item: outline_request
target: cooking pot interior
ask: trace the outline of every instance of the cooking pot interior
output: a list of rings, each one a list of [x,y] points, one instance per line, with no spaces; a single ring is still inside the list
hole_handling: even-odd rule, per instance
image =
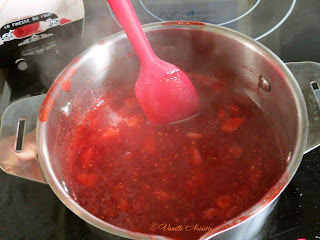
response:
[[[244,92],[265,111],[273,123],[274,130],[280,138],[278,140],[285,160],[295,148],[297,141],[298,118],[296,100],[277,62],[264,51],[221,30],[203,29],[188,27],[164,27],[157,29],[150,27],[147,31],[147,36],[156,54],[162,59],[176,65],[188,74],[191,72],[209,76],[212,80],[217,79],[225,81],[228,87],[233,88],[236,92]],[[45,146],[45,153],[50,159],[50,163],[54,176],[60,181],[68,194],[72,194],[72,189],[68,189],[68,183],[64,167],[67,163],[68,147],[79,126],[88,112],[99,102],[99,98],[119,85],[126,82],[135,82],[139,73],[139,62],[130,43],[124,34],[119,34],[98,43],[87,50],[76,60],[63,71],[67,72],[72,68],[76,70],[72,77],[70,91],[65,91],[58,87],[50,93],[54,99],[54,104],[46,124],[46,142],[42,142]],[[262,77],[269,82],[267,88],[260,84]]]

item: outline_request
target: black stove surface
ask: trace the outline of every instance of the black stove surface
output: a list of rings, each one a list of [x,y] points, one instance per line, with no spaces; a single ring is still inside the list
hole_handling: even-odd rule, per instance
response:
[[[171,10],[166,12],[167,8],[158,1],[158,6],[151,4],[157,1],[145,0],[132,1],[137,11],[142,23],[163,20],[174,20],[185,19],[216,23],[222,23],[236,18],[243,15],[255,6],[253,10],[239,20],[243,22],[234,21],[225,26],[244,32],[254,38],[262,37],[258,40],[276,53],[284,62],[299,61],[311,61],[320,62],[320,0],[287,0],[275,1],[271,0],[251,1],[238,12],[233,3],[248,1],[218,1],[220,9],[231,8],[230,15],[222,16],[217,15],[217,10],[211,15],[206,13],[207,18],[202,19],[198,12],[203,10],[204,5],[196,4],[199,9],[192,9],[192,1],[186,1],[185,10],[180,9],[182,1],[172,1],[177,3]],[[123,239],[106,233],[86,223],[66,208],[54,194],[48,185],[38,183],[8,175],[0,170],[0,240],[23,240],[46,239],[76,240]],[[259,239],[265,240],[270,239],[278,240],[295,239],[320,239],[320,148],[317,148],[304,156],[301,164],[295,176],[280,197],[266,224],[259,233]],[[86,0],[85,5],[86,11],[84,46],[88,46],[121,29],[112,17],[107,5],[104,0]],[[246,24],[250,24],[250,28],[246,28]],[[204,3],[209,1],[199,1]],[[235,13],[239,16],[231,15]],[[144,9],[148,8],[149,12]]]

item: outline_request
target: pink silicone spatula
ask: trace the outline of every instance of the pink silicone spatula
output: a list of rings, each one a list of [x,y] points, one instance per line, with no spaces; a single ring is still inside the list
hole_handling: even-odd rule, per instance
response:
[[[135,88],[135,95],[144,113],[151,124],[165,124],[185,119],[194,115],[199,112],[199,103],[197,94],[193,85],[184,72],[177,67],[158,58],[153,51],[143,31],[139,21],[131,4],[130,0],[107,0],[121,25],[126,33],[140,61],[140,73]]]

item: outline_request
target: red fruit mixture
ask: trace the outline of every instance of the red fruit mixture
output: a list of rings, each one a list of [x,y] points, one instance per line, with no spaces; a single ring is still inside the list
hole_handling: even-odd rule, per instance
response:
[[[206,231],[194,231],[190,226],[214,227],[227,221],[236,216],[257,202],[270,188],[280,176],[284,168],[284,163],[278,144],[277,137],[267,116],[247,96],[228,89],[227,85],[214,79],[210,82],[208,77],[193,74],[189,75],[195,86],[200,97],[201,111],[197,116],[181,122],[165,126],[151,126],[147,121],[134,96],[134,87],[132,83],[124,85],[102,97],[100,102],[91,111],[77,131],[69,150],[68,165],[69,187],[75,200],[84,208],[96,216],[116,226],[138,232],[168,236],[174,239],[197,239]],[[170,226],[175,231],[169,231]]]

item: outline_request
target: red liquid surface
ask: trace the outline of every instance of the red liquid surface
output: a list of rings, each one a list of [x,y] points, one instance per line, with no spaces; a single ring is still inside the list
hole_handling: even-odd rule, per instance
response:
[[[284,162],[279,150],[277,138],[267,117],[247,96],[231,91],[222,80],[209,83],[209,78],[194,74],[189,75],[198,92],[201,109],[199,114],[185,121],[165,126],[153,126],[148,123],[134,96],[134,84],[123,85],[101,98],[101,102],[89,113],[75,136],[69,150],[68,164],[69,187],[75,200],[83,207],[96,216],[119,227],[138,232],[168,236],[174,239],[197,239],[208,230],[231,219],[250,207],[259,200],[279,178],[284,168]]]

